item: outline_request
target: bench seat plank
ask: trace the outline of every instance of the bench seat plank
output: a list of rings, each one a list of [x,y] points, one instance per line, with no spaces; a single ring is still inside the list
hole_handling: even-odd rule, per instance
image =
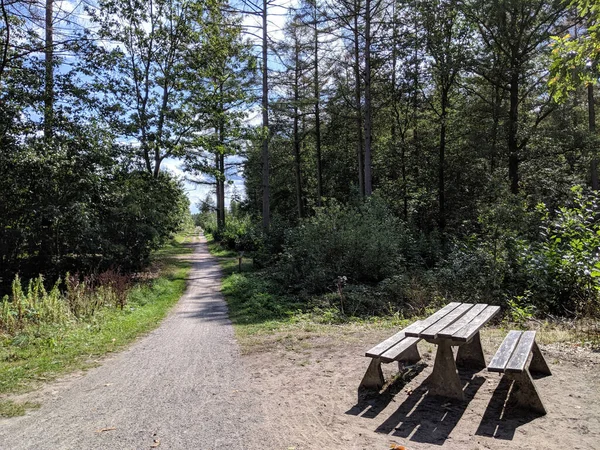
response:
[[[504,340],[488,366],[488,370],[491,372],[496,372],[503,373],[520,339],[522,332],[518,331],[510,331]]]
[[[479,330],[479,329],[495,316],[500,310],[500,306],[487,306],[484,310],[465,326],[452,335],[452,339],[457,341],[468,342]]]
[[[432,325],[420,333],[420,337],[428,339],[435,339],[440,331],[453,323],[460,318],[471,309],[475,305],[471,304],[465,303],[452,310],[452,311]]]
[[[523,332],[517,346],[505,367],[505,372],[514,373],[519,373],[523,371],[526,363],[531,352],[534,343],[536,332],[534,331]]]
[[[467,325],[489,305],[483,304],[476,304],[466,313],[456,321],[442,330],[438,333],[438,337],[443,338],[450,338],[455,333]]]
[[[380,343],[375,346],[366,352],[366,357],[378,357],[397,344],[402,341],[405,337],[405,330],[402,330],[391,337]]]
[[[391,362],[395,360],[411,346],[417,344],[420,340],[420,338],[411,337],[407,337],[381,355],[381,360],[384,362]]]
[[[451,302],[441,309],[432,315],[425,319],[415,324],[416,326],[405,329],[406,335],[412,337],[420,337],[421,333],[432,325],[440,320],[461,304],[456,302]]]

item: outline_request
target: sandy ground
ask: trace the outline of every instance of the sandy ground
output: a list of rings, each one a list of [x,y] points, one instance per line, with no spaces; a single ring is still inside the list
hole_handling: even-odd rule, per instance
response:
[[[43,449],[253,449],[295,450],[310,449],[467,449],[600,449],[600,354],[574,346],[541,346],[554,375],[535,380],[549,414],[541,417],[505,406],[509,387],[498,374],[460,372],[467,402],[455,402],[429,396],[423,382],[431,371],[435,347],[419,343],[423,361],[388,386],[380,394],[359,397],[357,387],[369,363],[363,352],[394,333],[390,330],[367,331],[347,325],[324,334],[313,331],[285,331],[255,340],[249,347],[245,341],[243,356],[235,339],[219,289],[219,268],[203,243],[197,246],[188,290],[161,327],[121,353],[104,361],[102,366],[83,374],[73,374],[25,396],[25,400],[41,401],[43,406],[23,417],[0,420],[0,450]],[[497,333],[481,333],[488,360],[501,340]],[[383,366],[386,377],[393,379],[398,367],[393,364]]]
[[[541,346],[553,374],[534,381],[549,413],[542,417],[515,409],[507,399],[510,387],[500,376],[486,371],[460,373],[467,402],[463,403],[429,396],[423,382],[431,372],[435,351],[430,344],[419,344],[423,361],[377,395],[359,398],[357,387],[368,365],[368,359],[362,356],[367,349],[394,333],[387,331],[357,332],[328,337],[297,334],[273,336],[269,342],[250,350],[243,360],[251,372],[253,382],[268,402],[266,409],[273,420],[279,418],[280,426],[287,430],[286,448],[305,449],[382,449],[396,448],[417,449],[447,448],[452,449],[600,449],[600,354],[574,346]],[[484,334],[482,339],[488,360],[500,343],[500,338],[488,339]],[[398,368],[393,363],[384,366],[384,373],[392,379]]]
[[[240,353],[223,299],[219,292],[220,272],[217,262],[209,255],[205,242],[196,245],[188,289],[178,304],[160,327],[127,350],[105,361],[101,366],[84,374],[75,374],[28,395],[28,399],[41,402],[43,407],[22,417],[0,420],[0,450],[85,449],[214,449],[277,448],[281,445],[275,441],[275,434],[266,432],[260,393],[253,390],[249,375],[240,365]]]

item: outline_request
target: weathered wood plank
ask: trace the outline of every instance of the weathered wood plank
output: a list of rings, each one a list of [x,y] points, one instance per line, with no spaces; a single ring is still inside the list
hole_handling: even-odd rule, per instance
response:
[[[393,361],[404,352],[411,346],[419,342],[421,338],[409,337],[405,337],[402,341],[397,344],[389,349],[381,355],[381,360],[384,362],[391,362]]]
[[[505,368],[505,372],[514,373],[518,373],[523,372],[530,353],[531,353],[535,338],[536,332],[534,331],[527,331],[522,333],[518,345],[512,355]]]
[[[466,303],[460,305],[435,323],[419,334],[423,338],[434,339],[438,337],[438,333],[446,327],[450,325],[460,318],[471,309],[475,305]]]
[[[438,338],[450,338],[455,333],[465,326],[485,309],[489,305],[485,304],[475,304],[468,312],[461,317],[455,322],[445,328],[438,333]]]
[[[488,366],[488,371],[493,372],[498,372],[503,373],[508,362],[519,342],[522,332],[518,331],[510,331],[504,340]]]
[[[406,332],[406,336],[413,337],[420,337],[420,333],[421,333],[435,323],[440,320],[453,310],[457,308],[461,304],[457,302],[452,302],[447,305],[438,311],[427,318],[419,322],[413,326],[409,327],[404,330]]]
[[[405,338],[405,332],[406,331],[402,330],[391,337],[380,343],[375,346],[366,352],[366,357],[378,357],[382,354],[400,342]]]
[[[466,342],[470,340],[480,329],[482,327],[497,314],[500,310],[500,306],[487,306],[483,311],[472,320],[465,326],[452,335],[452,339],[458,341],[462,341]]]

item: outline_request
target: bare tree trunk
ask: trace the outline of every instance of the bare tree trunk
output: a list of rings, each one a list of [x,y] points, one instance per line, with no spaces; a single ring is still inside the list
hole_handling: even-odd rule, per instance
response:
[[[354,23],[354,28],[353,32],[354,36],[354,54],[355,98],[355,102],[357,126],[357,131],[358,135],[357,140],[358,179],[359,181],[359,192],[360,196],[365,196],[365,194],[363,160],[363,124],[361,98],[360,56],[359,43],[360,32],[358,28],[359,4],[358,0],[355,0]]]
[[[588,111],[589,131],[592,137],[595,137],[596,127],[595,107],[594,92],[594,86],[590,83],[587,88],[588,94]],[[593,190],[599,190],[598,167],[598,161],[596,149],[596,143],[594,139],[593,142],[591,168],[591,184]]]
[[[439,221],[438,219],[439,228],[443,230],[446,225],[445,185],[445,161],[447,118],[448,94],[447,90],[444,86],[442,89],[441,102],[441,113],[440,118],[441,122],[440,131],[439,154],[438,183],[439,215]]]
[[[220,220],[222,228],[225,229],[226,227],[226,213],[225,190],[225,186],[226,180],[224,155],[220,153],[219,157],[220,161],[220,165],[219,169],[220,169],[221,178],[219,186],[220,191],[219,196],[221,201],[220,210]]]
[[[299,218],[304,217],[303,206],[303,199],[302,190],[300,145],[299,122],[299,87],[300,77],[299,56],[300,50],[298,41],[296,40],[295,44],[294,73],[294,123],[293,127],[294,139],[294,157],[296,193],[297,209]]]
[[[268,57],[267,14],[267,0],[263,0],[262,21],[262,120],[263,132],[262,145],[262,189],[263,193],[262,198],[262,224],[264,232],[268,232],[270,224],[270,203],[269,164],[269,137],[268,96]]]
[[[372,154],[372,118],[371,95],[371,37],[370,33],[371,27],[371,0],[366,0],[365,23],[365,112],[365,128],[364,167],[364,188],[366,197],[372,195]]]
[[[217,175],[216,176],[216,204],[217,226],[220,231],[225,230],[225,203],[224,192],[225,178],[224,155],[218,151],[215,155],[215,163]],[[219,148],[223,146],[224,136],[224,128],[221,122],[215,130],[219,144]]]
[[[53,0],[46,0],[45,15],[45,76],[44,99],[44,138],[47,142],[52,138],[54,115],[54,70],[53,27]]]
[[[322,206],[323,189],[322,172],[321,134],[320,121],[320,91],[319,68],[319,43],[317,10],[316,3],[313,6],[314,10],[313,14],[314,24],[314,79],[315,115],[315,140],[316,148],[317,170],[317,205],[318,207]]]
[[[493,86],[494,92],[492,103],[492,112],[493,120],[491,134],[491,140],[490,169],[490,173],[493,173],[496,167],[497,148],[498,140],[498,134],[500,114],[501,98],[501,88],[498,84]]]
[[[510,102],[508,134],[509,168],[509,176],[511,192],[513,194],[518,194],[519,190],[519,160],[518,137],[518,131],[519,81],[519,73],[513,66],[513,73],[511,74],[510,85]]]

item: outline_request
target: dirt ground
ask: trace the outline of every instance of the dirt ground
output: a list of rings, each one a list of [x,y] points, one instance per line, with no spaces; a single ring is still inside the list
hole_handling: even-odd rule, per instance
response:
[[[253,387],[261,393],[268,423],[275,424],[282,434],[285,449],[387,449],[391,448],[422,449],[440,448],[457,449],[600,449],[600,354],[574,345],[560,344],[540,345],[553,375],[536,379],[535,383],[548,411],[545,417],[514,409],[507,400],[510,386],[497,374],[484,370],[475,373],[461,372],[466,403],[428,396],[423,382],[431,372],[436,349],[428,343],[418,343],[423,360],[377,395],[359,399],[357,388],[370,360],[363,356],[365,351],[393,333],[379,330],[371,331],[341,332],[337,335],[325,336],[312,333],[281,333],[249,346],[245,345],[244,365],[251,375]],[[482,340],[487,360],[491,357],[501,341],[500,331],[484,332]],[[384,365],[385,378],[393,380],[397,370],[397,364]]]

